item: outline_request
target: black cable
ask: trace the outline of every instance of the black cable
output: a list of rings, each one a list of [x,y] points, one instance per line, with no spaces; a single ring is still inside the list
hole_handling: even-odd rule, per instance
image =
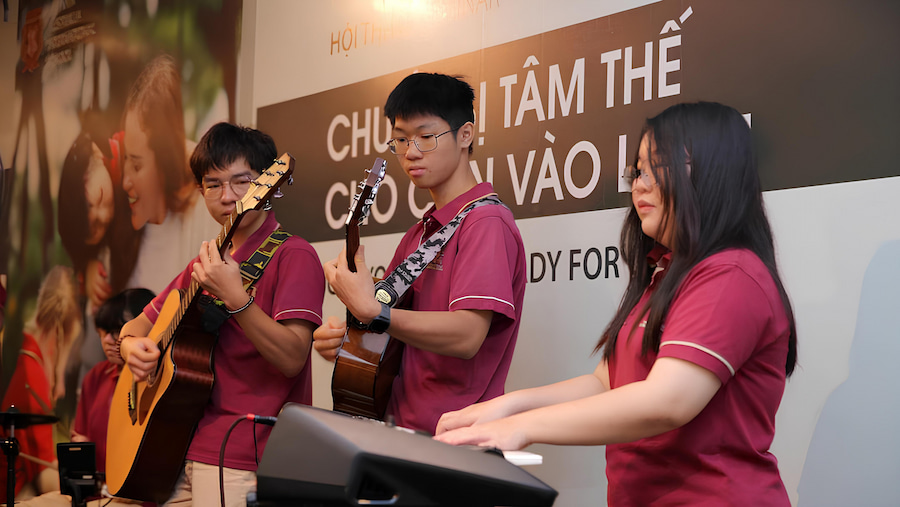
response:
[[[225,507],[224,480],[224,460],[225,448],[230,434],[237,425],[242,421],[247,419],[247,416],[241,416],[233,422],[227,431],[224,437],[220,448],[219,461],[218,465],[219,469],[219,476],[220,498],[221,507]]]
[[[259,463],[259,457],[258,442],[257,438],[256,429],[255,428],[256,424],[254,424],[253,429],[254,452],[255,462],[258,469]]]
[[[231,433],[234,429],[241,421],[246,420],[254,422],[253,432],[254,436],[254,448],[257,449],[256,440],[255,424],[259,423],[273,426],[278,418],[267,416],[261,416],[253,414],[248,414],[244,416],[241,416],[232,423],[226,433],[221,444],[218,464],[219,470],[219,477],[220,499],[221,507],[225,507],[224,478],[224,458],[226,445]],[[257,467],[258,465],[258,457],[257,458]],[[258,449],[256,453],[258,455]]]

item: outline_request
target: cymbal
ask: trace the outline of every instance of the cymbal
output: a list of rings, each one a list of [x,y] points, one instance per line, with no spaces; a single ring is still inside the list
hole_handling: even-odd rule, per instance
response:
[[[51,415],[24,413],[16,411],[8,411],[4,412],[0,412],[0,426],[7,428],[13,425],[18,429],[34,425],[47,424],[55,423],[59,420],[58,417]]]

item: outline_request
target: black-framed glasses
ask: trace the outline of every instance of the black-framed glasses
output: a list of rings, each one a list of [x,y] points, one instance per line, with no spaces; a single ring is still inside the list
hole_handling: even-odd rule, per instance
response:
[[[244,196],[253,182],[253,179],[249,176],[244,175],[235,177],[230,180],[222,182],[215,180],[207,181],[203,183],[203,194],[206,199],[212,200],[221,198],[226,185],[230,187],[233,193],[240,198]]]
[[[630,165],[625,168],[624,174],[622,176],[623,181],[629,186],[633,188],[635,181],[639,179],[648,188],[652,188],[656,183],[655,177],[653,176],[652,172],[646,169],[641,170],[632,165]]]
[[[435,150],[438,145],[438,138],[448,133],[458,130],[462,126],[448,130],[439,134],[424,134],[410,138],[401,137],[393,138],[387,142],[390,149],[391,153],[398,155],[402,155],[406,154],[412,141],[420,152],[429,152]]]

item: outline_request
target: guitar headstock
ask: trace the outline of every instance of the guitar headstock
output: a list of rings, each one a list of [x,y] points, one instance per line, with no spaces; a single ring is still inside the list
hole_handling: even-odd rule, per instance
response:
[[[278,197],[279,187],[286,182],[289,184],[293,181],[291,176],[294,170],[295,160],[289,153],[284,153],[268,168],[257,178],[252,182],[251,187],[237,205],[238,214],[248,211],[262,209],[273,196]]]
[[[365,181],[359,184],[360,192],[354,196],[350,209],[346,223],[347,226],[354,224],[358,226],[364,222],[369,213],[381,182],[385,176],[386,168],[386,161],[379,157],[375,161],[371,169],[367,171],[368,175]]]

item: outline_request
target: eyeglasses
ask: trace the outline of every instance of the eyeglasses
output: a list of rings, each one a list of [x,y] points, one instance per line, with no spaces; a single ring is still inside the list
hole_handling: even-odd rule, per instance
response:
[[[622,176],[623,181],[629,186],[633,188],[635,182],[638,178],[647,188],[652,188],[656,183],[655,179],[652,172],[646,169],[641,170],[636,168],[635,166],[627,166],[623,175]]]
[[[206,181],[203,185],[203,194],[206,199],[212,200],[221,198],[226,185],[230,187],[233,193],[239,197],[243,197],[249,189],[253,181],[251,177],[246,176],[238,176],[228,181],[222,182],[215,180]]]
[[[457,130],[462,127],[458,127],[439,134],[424,134],[411,138],[400,137],[389,140],[388,143],[391,153],[398,155],[403,155],[407,153],[410,145],[411,140],[420,152],[429,152],[434,150],[438,147],[438,142],[437,138],[446,134]]]

